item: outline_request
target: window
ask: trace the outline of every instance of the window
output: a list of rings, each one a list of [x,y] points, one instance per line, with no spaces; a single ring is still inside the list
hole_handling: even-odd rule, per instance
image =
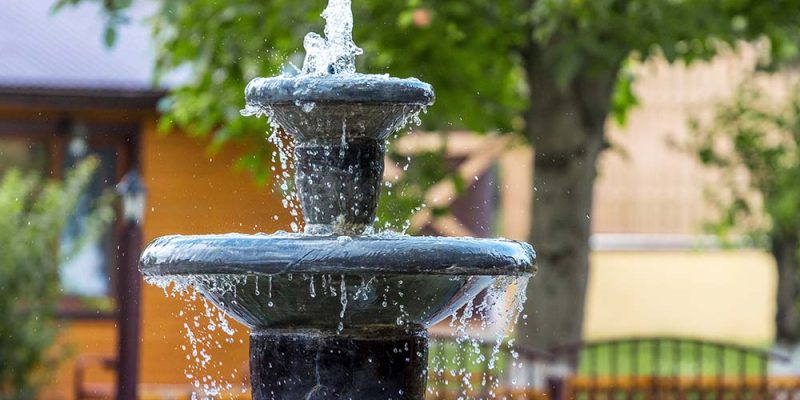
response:
[[[89,138],[82,134],[71,137],[61,161],[63,170],[68,170],[87,157],[94,156],[100,160],[99,166],[86,192],[80,200],[76,211],[67,223],[61,237],[62,250],[71,248],[77,240],[86,234],[86,216],[91,213],[93,201],[100,196],[116,182],[115,159],[114,150],[107,148],[89,147]],[[65,294],[88,299],[105,297],[111,294],[110,266],[113,257],[111,253],[113,242],[109,240],[111,231],[84,245],[60,265],[62,288]]]
[[[138,129],[130,124],[96,124],[77,122],[54,125],[47,132],[25,131],[21,133],[0,131],[0,175],[13,166],[28,171],[38,171],[47,176],[58,179],[68,170],[85,158],[92,156],[99,159],[99,166],[75,213],[68,221],[60,238],[62,249],[71,247],[75,240],[84,235],[86,227],[85,220],[97,198],[113,188],[130,166],[133,139]],[[110,227],[107,232],[95,236],[97,239],[84,244],[60,265],[60,274],[64,296],[60,309],[62,316],[71,317],[111,317],[115,307],[114,298],[115,294],[117,237],[115,227]]]
[[[16,167],[25,170],[31,170],[46,171],[48,159],[47,149],[41,142],[21,137],[0,137],[0,175],[4,174],[9,168]]]

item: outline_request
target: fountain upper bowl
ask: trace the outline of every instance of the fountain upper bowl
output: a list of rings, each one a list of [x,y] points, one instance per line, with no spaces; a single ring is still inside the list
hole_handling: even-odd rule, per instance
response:
[[[278,125],[293,137],[299,145],[330,145],[357,138],[367,138],[382,141],[405,125],[435,101],[435,95],[431,86],[414,78],[402,79],[379,75],[347,74],[321,76],[283,76],[252,79],[245,91],[247,111],[257,114],[266,114],[274,124]]]
[[[354,74],[281,76],[266,78],[255,78],[247,86],[245,92],[248,105],[265,107],[283,104],[312,103],[375,103],[426,106],[433,104],[435,97],[433,89],[430,85],[414,78],[402,79],[379,75]]]

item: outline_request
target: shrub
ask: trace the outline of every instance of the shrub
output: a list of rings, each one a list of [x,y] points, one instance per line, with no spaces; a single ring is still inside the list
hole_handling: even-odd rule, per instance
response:
[[[88,159],[69,172],[64,182],[43,180],[39,175],[12,169],[0,179],[0,400],[36,399],[41,387],[53,370],[53,366],[64,354],[63,350],[54,348],[54,341],[58,333],[55,315],[60,296],[59,283],[59,266],[64,257],[68,257],[70,250],[59,249],[59,238],[67,221],[78,205],[97,165],[97,159]],[[90,228],[86,231],[99,233],[113,217],[109,196],[104,196],[97,204],[93,213],[87,221]],[[91,238],[85,237],[71,247],[76,248]]]

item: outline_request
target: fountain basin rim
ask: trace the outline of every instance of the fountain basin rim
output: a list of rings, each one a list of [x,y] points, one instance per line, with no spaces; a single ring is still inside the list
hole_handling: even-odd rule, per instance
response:
[[[426,275],[513,276],[533,275],[536,271],[535,254],[530,244],[503,239],[483,239],[413,236],[326,236],[295,234],[257,235],[227,234],[225,235],[167,236],[155,239],[143,252],[140,261],[140,269],[145,276],[243,274],[314,274],[393,275],[418,274]]]
[[[293,328],[273,328],[253,327],[250,332],[250,336],[262,336],[266,335],[275,336],[301,336],[334,337],[345,338],[349,337],[366,339],[373,338],[381,338],[402,337],[417,336],[428,337],[428,329],[419,324],[409,324],[400,326],[382,325],[376,325],[362,326],[346,329],[340,332],[335,330],[316,328],[301,327]]]
[[[382,104],[413,105],[422,107],[432,105],[436,98],[432,86],[414,78],[402,79],[389,77],[382,75],[348,74],[322,76],[281,76],[265,78],[256,78],[250,81],[245,89],[246,105],[253,107],[269,107],[281,105],[296,105],[305,103],[324,104]]]

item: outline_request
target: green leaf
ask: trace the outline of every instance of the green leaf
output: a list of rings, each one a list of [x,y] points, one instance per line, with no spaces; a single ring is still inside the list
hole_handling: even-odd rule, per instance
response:
[[[104,30],[104,35],[103,37],[105,46],[110,48],[115,44],[117,37],[117,32],[116,28],[112,25],[107,25]]]
[[[611,113],[618,125],[623,126],[626,124],[629,111],[639,104],[633,88],[634,76],[627,62],[618,75],[612,98],[612,106]]]

